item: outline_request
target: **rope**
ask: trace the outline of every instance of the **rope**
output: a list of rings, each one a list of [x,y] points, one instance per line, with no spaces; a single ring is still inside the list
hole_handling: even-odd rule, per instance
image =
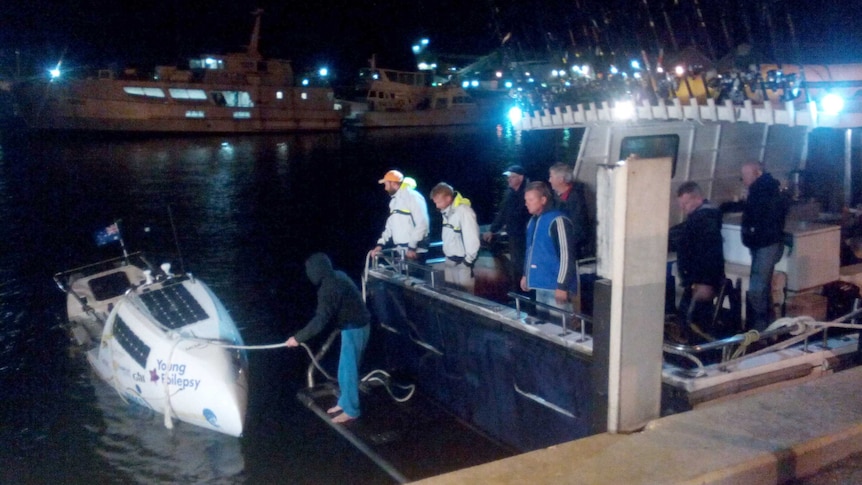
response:
[[[395,401],[400,403],[405,402],[412,398],[412,396],[415,391],[415,385],[411,384],[407,385],[391,384],[391,375],[380,369],[369,372],[365,377],[361,378],[361,382],[378,382],[385,386],[388,393]],[[408,389],[409,391],[405,397],[401,398],[397,397],[392,391],[390,385],[393,385],[402,389]],[[384,378],[377,377],[377,374],[382,374]]]
[[[742,356],[746,353],[748,346],[753,343],[759,341],[760,337],[760,333],[756,330],[749,330],[743,334],[744,339],[737,348],[731,356],[731,360],[735,359]]]

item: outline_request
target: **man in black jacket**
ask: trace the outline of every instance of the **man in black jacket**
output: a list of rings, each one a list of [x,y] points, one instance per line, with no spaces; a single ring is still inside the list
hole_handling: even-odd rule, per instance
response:
[[[752,260],[746,308],[747,327],[760,331],[765,330],[771,322],[771,282],[775,266],[783,255],[784,228],[787,211],[787,205],[780,191],[780,183],[769,174],[764,172],[760,162],[747,162],[741,168],[743,184],[748,188],[747,198],[743,202],[722,204],[722,211],[742,210],[741,238],[744,245],[749,248]]]
[[[334,415],[333,422],[343,423],[360,417],[359,396],[359,368],[362,356],[370,334],[370,314],[356,285],[343,271],[334,271],[330,259],[324,253],[314,253],[305,263],[306,273],[311,283],[318,287],[316,312],[312,319],[304,328],[288,339],[286,343],[288,347],[296,347],[320,333],[328,324],[333,323],[341,332],[341,349],[338,368],[338,379],[340,394],[337,405],[327,410],[328,414]]]
[[[498,212],[488,231],[482,234],[483,241],[491,242],[495,234],[503,229],[507,232],[509,241],[509,249],[511,261],[510,276],[513,288],[517,289],[521,278],[523,274],[524,260],[526,249],[526,228],[530,215],[524,203],[524,194],[526,185],[530,181],[526,179],[524,168],[519,165],[512,165],[502,174],[506,176],[509,188]]]
[[[712,331],[708,328],[714,310],[713,301],[725,279],[722,237],[721,233],[722,215],[719,209],[704,198],[701,190],[697,183],[690,181],[681,185],[677,191],[677,200],[680,208],[686,216],[684,222],[671,228],[669,248],[677,253],[677,266],[684,292],[679,306],[680,326],[687,329],[693,324],[706,331]]]

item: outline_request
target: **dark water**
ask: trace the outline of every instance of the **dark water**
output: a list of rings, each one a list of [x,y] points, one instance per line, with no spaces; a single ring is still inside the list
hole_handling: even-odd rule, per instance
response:
[[[245,434],[239,440],[176,422],[173,430],[165,429],[162,417],[125,405],[110,388],[93,376],[82,356],[71,353],[63,328],[65,296],[54,287],[51,276],[56,272],[118,254],[118,247],[95,248],[91,233],[121,217],[127,246],[165,255],[176,253],[168,211],[173,213],[183,265],[213,287],[235,318],[247,344],[280,343],[306,322],[314,308],[314,290],[304,277],[302,263],[313,250],[329,252],[335,263],[358,280],[365,256],[381,231],[388,200],[377,180],[392,167],[416,178],[424,195],[441,179],[450,183],[472,200],[481,223],[489,223],[506,185],[501,173],[511,163],[523,164],[534,178],[546,179],[548,166],[557,161],[573,161],[577,154],[577,136],[568,132],[515,134],[506,129],[452,129],[238,137],[173,138],[130,140],[70,137],[0,137],[0,417],[0,483],[390,483],[391,479],[294,399],[296,391],[303,386],[307,357],[301,350],[250,351],[250,402]],[[439,235],[439,220],[432,207],[432,225]]]

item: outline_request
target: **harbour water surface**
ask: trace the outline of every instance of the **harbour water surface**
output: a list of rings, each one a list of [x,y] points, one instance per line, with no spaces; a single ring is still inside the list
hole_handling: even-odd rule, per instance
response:
[[[578,137],[568,131],[517,134],[504,127],[410,130],[266,136],[126,139],[71,136],[0,136],[0,424],[0,484],[77,483],[390,483],[391,478],[301,405],[294,395],[303,385],[308,356],[300,350],[250,351],[250,402],[244,437],[237,439],[178,423],[168,431],[162,417],[125,404],[110,387],[94,377],[81,355],[73,353],[63,329],[64,299],[50,278],[56,272],[119,254],[119,247],[96,248],[92,232],[121,218],[127,247],[155,252],[206,281],[230,309],[248,345],[281,342],[304,324],[313,313],[315,292],[303,273],[303,260],[313,251],[329,252],[336,265],[358,280],[367,251],[373,246],[386,216],[388,199],[377,180],[392,167],[416,178],[424,195],[439,181],[446,180],[471,200],[481,223],[489,223],[506,187],[502,171],[510,164],[523,164],[534,179],[547,179],[547,167],[558,161],[575,161]],[[439,217],[432,208],[432,226],[439,235]],[[175,245],[168,212],[169,206],[178,236]]]

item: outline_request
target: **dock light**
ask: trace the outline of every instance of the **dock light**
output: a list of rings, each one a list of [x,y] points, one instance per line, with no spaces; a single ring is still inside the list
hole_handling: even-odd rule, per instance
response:
[[[61,74],[61,72],[59,68],[54,68],[49,70],[49,74],[50,74],[52,80],[55,79],[59,78]]]
[[[685,70],[684,66],[680,65],[679,65],[675,67],[675,72],[677,76],[682,76],[685,74]]]
[[[412,48],[413,53],[416,54],[420,53],[421,47],[418,45],[413,45]]]
[[[308,86],[309,84],[309,80],[307,79],[303,79],[302,81],[302,85],[304,86]]]
[[[474,80],[470,82],[471,87],[475,87],[474,88],[479,86],[479,82],[478,80]]]
[[[610,69],[611,74],[616,74],[620,71],[614,66],[612,65],[611,64]]]
[[[513,87],[513,83],[510,81],[506,81],[504,84],[504,85],[507,89],[511,89]]]
[[[429,39],[426,38],[422,38],[420,42],[421,45],[423,46],[427,46],[429,43]]]
[[[466,88],[465,89],[469,87],[469,81],[465,81],[467,80],[463,81],[462,82],[462,88]]]
[[[639,61],[635,60],[632,60],[630,64],[632,68],[637,70],[641,68],[640,67]]]
[[[322,77],[327,77],[328,75],[328,69],[325,67],[323,67],[319,69],[319,76]]]
[[[495,75],[497,78],[502,78],[503,74],[501,71],[497,71],[496,70]]]
[[[508,116],[509,120],[514,124],[519,123],[523,116],[522,110],[519,107],[515,106],[509,109]]]
[[[828,115],[835,115],[842,111],[844,107],[844,100],[841,96],[831,93],[824,96],[822,100],[823,112]]]

